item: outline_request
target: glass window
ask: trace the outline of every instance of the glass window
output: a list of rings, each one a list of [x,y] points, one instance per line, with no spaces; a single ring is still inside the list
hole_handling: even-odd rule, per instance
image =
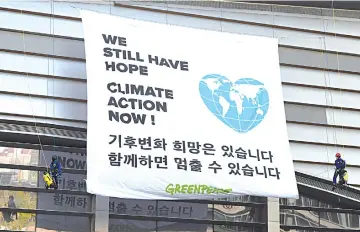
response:
[[[353,228],[360,228],[360,215],[352,214],[350,216],[349,214],[350,227]]]
[[[212,218],[212,205],[208,206],[208,204],[194,203],[183,202],[177,201],[167,201],[145,200],[124,199],[116,198],[110,198],[109,203],[109,213],[120,214],[126,214],[136,216],[152,216],[180,218],[205,219]]]
[[[129,220],[121,219],[109,218],[109,232],[149,232],[156,231],[156,226],[157,222],[153,221],[137,220]]]
[[[86,159],[86,154],[84,153],[78,153],[66,152],[54,151],[44,150],[40,152],[39,159],[39,166],[48,166],[51,162],[54,155],[58,157],[59,161],[63,168],[71,169],[75,169],[86,170],[87,166]]]
[[[1,212],[3,216],[0,219],[0,229],[3,230],[33,231],[46,231],[51,232],[58,231],[67,232],[65,231],[90,232],[90,218],[86,217],[72,216],[50,215],[45,215],[25,213],[18,213],[11,215],[9,220],[5,212]],[[3,218],[5,213],[5,219]]]
[[[324,202],[314,198],[302,195],[301,196],[300,194],[299,199],[295,200],[296,199],[283,199],[285,198],[280,199],[280,203],[281,205],[298,206],[317,207],[324,208],[335,208],[339,207],[337,206],[332,205],[332,202]]]
[[[80,153],[61,152],[55,151],[48,151],[44,150],[40,155],[39,166],[49,166],[52,160],[53,155],[57,156],[62,167],[68,169],[73,169],[86,170],[86,154]],[[86,174],[62,173],[61,179],[59,181],[59,189],[75,190],[80,191],[86,191]],[[45,185],[42,176],[42,172],[39,173],[38,179],[39,187],[44,187]]]
[[[280,232],[316,232],[318,231],[310,230],[296,229],[285,229],[287,230],[283,229],[280,229]]]
[[[267,198],[263,197],[254,196],[246,195],[245,195],[243,196],[230,197],[224,198],[214,198],[214,200],[224,201],[231,202],[241,202],[252,203],[250,202],[259,203],[265,203],[267,202]]]
[[[18,191],[0,190],[0,207],[19,208],[32,209],[36,209],[37,199],[37,193],[31,192]]]
[[[78,174],[66,173],[62,173],[61,178],[59,178],[59,189],[70,190],[82,191],[86,191],[86,183],[85,178],[86,180],[86,175]],[[38,187],[43,188],[45,187],[45,184],[43,178],[43,174],[44,173],[40,172],[38,174]]]
[[[280,203],[281,205],[298,206],[318,207],[319,207],[319,201],[316,199],[311,198],[306,196],[301,195],[300,194],[299,199],[283,199],[285,198],[280,199]]]
[[[37,150],[21,148],[0,147],[0,163],[6,164],[27,165],[37,166],[38,164],[39,151]]]
[[[37,209],[50,210],[62,211],[81,212],[91,212],[92,208],[91,196],[81,195],[74,195],[64,194],[40,192],[38,194],[38,198]]]
[[[324,208],[338,208],[336,207],[335,207],[332,205],[328,203],[322,202],[320,200],[319,205],[319,207]]]
[[[233,231],[240,232],[261,232],[265,230],[261,227],[252,227],[248,226],[246,227],[240,226],[218,225],[213,225],[193,223],[174,222],[154,221],[131,220],[121,219],[116,219],[110,218],[109,225],[109,232],[225,232],[225,231],[229,232]]]
[[[345,213],[327,212],[316,212],[301,210],[281,209],[280,219],[281,225],[304,226],[317,227],[317,226],[334,229],[350,229],[359,228],[360,219],[360,215],[354,214]]]
[[[345,213],[325,212],[321,212],[320,215],[320,226],[323,227],[335,229],[337,228],[342,229],[340,228],[346,229],[350,229],[359,228],[360,215]]]
[[[0,185],[11,186],[33,187],[37,187],[38,172],[36,171],[23,170],[13,169],[6,169],[0,168]]]
[[[265,207],[255,207],[245,206],[223,205],[214,205],[214,220],[230,221],[237,222],[266,222],[266,216]]]
[[[14,191],[4,190],[0,190],[0,207],[9,207],[27,209],[36,209],[49,210],[79,212],[91,212],[92,208],[91,196],[87,196],[52,193],[42,192],[38,193],[34,192]]]
[[[318,212],[303,210],[282,209],[281,209],[280,212],[280,222],[282,225],[303,226],[314,227],[318,227],[319,225],[319,217]]]
[[[38,214],[36,218],[36,231],[48,230],[53,232],[57,231],[61,231],[63,232],[68,231],[75,232],[73,231],[80,232],[87,232],[91,231],[90,227],[91,223],[91,221],[90,217],[71,216],[59,215]]]
[[[0,213],[2,213],[2,217],[0,217],[0,229],[3,230],[13,230],[22,231],[20,230],[27,231],[35,231],[36,218],[35,214],[24,213],[12,212],[6,212],[4,211]]]
[[[209,227],[207,231],[205,232],[261,232],[265,231],[265,229],[261,227],[240,226],[223,225],[213,225],[213,228]]]
[[[175,222],[168,222],[160,221],[158,222],[157,223],[157,231],[160,232],[204,232],[213,231],[212,228],[213,228],[212,225],[202,224],[189,223]],[[207,229],[211,228],[210,229],[210,230]]]
[[[153,216],[190,219],[209,219],[225,221],[242,222],[266,222],[266,217],[265,206],[259,206],[253,207],[247,206],[223,205],[215,204],[193,203],[177,201],[166,201],[144,200],[125,199],[115,198],[110,198],[109,203],[109,214],[125,214],[135,216]]]

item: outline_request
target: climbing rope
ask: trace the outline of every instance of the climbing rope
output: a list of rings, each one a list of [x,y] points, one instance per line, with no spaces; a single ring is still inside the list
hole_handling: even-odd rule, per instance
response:
[[[43,156],[44,162],[45,160],[46,169],[48,172],[48,166],[45,155],[43,151],[43,147],[41,141],[40,135],[40,131],[37,125],[37,119],[34,112],[33,102],[32,93],[30,86],[29,75],[28,71],[26,71],[26,76],[28,91],[28,95],[30,99],[30,104],[32,112],[32,115],[36,132],[37,134],[38,142],[40,147],[40,151],[39,153]],[[25,38],[25,33],[23,29],[22,31],[22,37],[23,47],[24,63],[26,63],[27,57],[26,47]],[[21,9],[21,16],[23,16],[23,12]]]
[[[325,91],[326,107],[331,109],[331,113],[327,115],[331,115],[333,117],[330,117],[332,121],[330,126],[332,132],[333,140],[333,144],[336,150],[336,152],[339,152],[336,123],[335,116],[335,107],[333,103],[332,94],[333,91],[328,87],[332,88],[331,87],[331,78],[329,74],[328,65],[328,54],[326,53],[327,49],[326,39],[326,35],[325,20],[323,14],[322,15],[322,23],[324,31],[324,35],[323,40],[324,50],[321,51],[323,57],[325,51],[325,58],[326,66],[323,70],[324,74],[325,86]],[[335,14],[334,1],[332,1],[332,19],[334,27],[335,28],[336,21]],[[337,77],[339,76],[340,72],[339,56],[338,51],[336,51],[337,63]],[[328,145],[326,146],[327,152],[328,163],[330,163],[329,152]],[[328,127],[327,125],[326,132],[327,138],[327,142],[329,145],[329,140]],[[328,172],[328,178],[330,178],[330,174],[328,168],[326,169],[328,170],[318,174],[319,175]],[[340,111],[341,115],[342,113],[343,108],[341,104],[340,105]],[[342,93],[342,88],[340,87],[339,89],[340,93],[340,97]],[[335,43],[336,41],[336,32],[334,30],[335,39]],[[343,124],[341,127],[342,129],[342,134],[344,129],[344,128]],[[342,145],[342,148],[344,148],[344,145]]]
[[[50,5],[51,9],[50,28],[50,34],[52,37],[52,80],[52,93],[53,111],[53,115],[51,116],[55,117],[55,105],[56,107],[55,100],[55,80],[56,82],[55,73],[55,62],[54,58],[55,52],[55,22],[54,15],[55,11],[54,7],[54,0],[51,0],[51,4]],[[56,140],[55,136],[53,136],[53,152],[55,152]],[[48,65],[50,65],[50,56],[48,56]]]
[[[331,80],[329,76],[328,67],[328,58],[326,40],[326,34],[325,21],[322,13],[321,19],[322,19],[323,30],[324,34],[323,38],[321,38],[323,44],[323,49],[321,49],[321,56],[325,63],[323,70],[322,69],[323,73],[325,85],[325,103],[326,107],[325,112],[329,108],[333,114],[333,108],[332,95],[331,90],[328,88],[331,87]],[[328,125],[327,124],[325,129],[326,133],[326,137],[327,143],[326,147],[327,157],[327,162],[330,163],[329,150],[329,145],[327,144],[330,144],[329,139],[330,141],[329,134],[329,130],[333,131],[333,123],[330,123],[330,129]],[[321,173],[317,174],[318,175],[322,174],[326,172],[328,173],[328,178],[330,178],[330,174],[328,168],[325,169],[327,170]],[[335,141],[334,134],[333,135],[333,139],[335,143]],[[326,114],[326,118],[327,116],[332,114]]]
[[[337,34],[335,29],[336,25],[335,9],[334,6],[334,0],[332,0],[332,16],[334,28],[334,33],[335,43],[336,45],[337,38]],[[339,58],[339,54],[338,50],[336,50],[337,66],[337,77],[340,77],[340,67]],[[343,112],[343,107],[341,103],[340,105],[340,112],[341,116]],[[342,122],[341,124],[341,129],[343,135],[344,132],[344,127]],[[342,95],[342,88],[340,87],[339,89],[340,93],[340,98]],[[343,143],[342,147],[344,150],[345,145]],[[335,117],[333,117],[334,119],[334,125],[335,123]]]

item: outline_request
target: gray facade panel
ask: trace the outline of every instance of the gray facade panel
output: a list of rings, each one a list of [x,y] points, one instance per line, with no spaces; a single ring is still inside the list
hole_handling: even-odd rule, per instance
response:
[[[327,124],[327,121],[326,108],[322,108],[311,106],[307,106],[291,104],[286,103],[285,106],[286,119],[289,121],[300,122],[308,123]]]
[[[331,69],[343,71],[356,72],[360,73],[360,57],[356,56],[342,55],[338,55],[338,54],[313,51],[297,49],[285,47],[279,47],[280,63],[282,63],[312,67],[326,69]]]
[[[0,69],[21,72],[31,73],[45,75],[53,76],[53,75],[62,77],[82,79],[86,79],[86,69],[84,61],[78,61],[66,59],[53,58],[44,56],[27,55],[9,52],[0,52]]]
[[[75,58],[85,59],[85,50],[83,41],[59,38],[53,38],[51,37],[26,34],[4,31],[0,31],[0,49],[4,49],[16,51],[24,51],[32,53],[38,53],[46,55],[51,55]],[[339,55],[332,53],[321,52],[285,47],[280,46],[279,49],[280,62],[293,65],[298,65],[317,68],[328,69],[356,72],[360,72],[360,57],[344,55]],[[74,73],[74,77],[79,77],[79,74]],[[69,76],[69,74],[64,74],[65,76]],[[73,70],[72,68],[67,71]]]
[[[7,93],[31,94],[44,96],[64,98],[68,98],[82,100],[86,100],[87,96],[86,83],[82,81],[77,81],[38,76],[21,74],[7,73],[0,72],[0,82],[1,84],[0,91],[9,92]]]
[[[3,49],[19,51],[24,51],[32,53],[37,53],[51,55],[70,57],[79,58],[85,58],[84,43],[81,41],[73,40],[43,36],[21,33],[12,32],[8,31],[0,30],[0,49]]]

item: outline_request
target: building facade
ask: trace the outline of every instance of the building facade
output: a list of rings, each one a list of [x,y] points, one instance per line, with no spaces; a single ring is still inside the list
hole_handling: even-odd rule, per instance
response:
[[[211,1],[114,1],[0,1],[0,212],[0,231],[74,231],[79,232],[104,231],[171,231],[222,232],[249,231],[253,232],[274,231],[360,231],[360,170],[360,132],[360,64],[360,11],[254,3]],[[151,201],[119,199],[91,195],[86,192],[86,138],[87,100],[84,39],[79,9],[85,9],[125,17],[210,30],[271,37],[278,38],[281,73],[289,138],[300,194],[299,200],[276,199],[248,196],[226,199],[179,201]],[[334,155],[340,151],[346,160],[352,186],[348,189],[331,191]],[[45,191],[42,175],[53,155],[57,155],[64,168],[64,172],[58,192]]]

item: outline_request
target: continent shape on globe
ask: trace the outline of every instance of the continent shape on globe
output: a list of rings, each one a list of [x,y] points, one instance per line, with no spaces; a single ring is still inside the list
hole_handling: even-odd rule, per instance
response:
[[[238,79],[234,84],[224,76],[216,74],[209,74],[202,78],[199,84],[199,89],[200,95],[204,103],[211,112],[221,121],[234,130],[241,133],[245,133],[251,130],[261,123],[268,112],[269,106],[269,95],[263,83],[251,78],[246,78]]]

